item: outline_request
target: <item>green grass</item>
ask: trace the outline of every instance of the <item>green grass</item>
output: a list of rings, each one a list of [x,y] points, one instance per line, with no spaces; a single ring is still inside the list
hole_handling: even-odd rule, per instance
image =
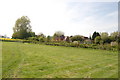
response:
[[[57,46],[53,46],[34,44],[21,43],[13,42],[3,42],[2,51],[2,57],[3,61],[2,70],[2,77],[5,78],[117,78],[118,76],[118,53],[116,52],[101,50],[89,49],[81,48],[65,47]]]
[[[0,42],[0,79],[2,79],[2,42]]]

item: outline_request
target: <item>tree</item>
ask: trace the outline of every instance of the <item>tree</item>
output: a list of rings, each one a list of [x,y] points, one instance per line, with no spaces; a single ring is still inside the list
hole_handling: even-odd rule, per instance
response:
[[[64,32],[60,31],[56,31],[53,36],[54,38],[54,40],[61,41],[59,40],[64,40],[65,36],[64,37]]]
[[[46,42],[46,38],[44,37],[40,37],[37,39],[41,42]]]
[[[92,40],[94,40],[97,36],[101,36],[100,35],[99,33],[95,31],[92,36]]]
[[[68,42],[70,42],[70,38],[71,37],[67,36],[65,41]]]
[[[75,41],[83,41],[83,40],[82,36],[78,35],[74,35],[76,36],[71,37],[72,42]]]
[[[47,36],[47,42],[50,42],[51,41],[51,37],[49,36]]]
[[[34,41],[38,41],[39,40],[35,37],[29,37],[28,40]]]
[[[47,41],[46,40],[46,37],[41,31],[37,36],[38,41],[43,42]]]
[[[29,36],[34,37],[35,37],[35,32],[29,32]]]
[[[41,32],[39,33],[38,33],[37,37],[45,37],[45,35]]]
[[[91,40],[92,39],[90,34],[89,39]]]
[[[35,35],[34,31],[33,33],[32,31],[30,23],[30,19],[26,16],[22,16],[21,18],[17,19],[14,27],[13,28],[14,34],[13,32],[12,38],[26,39],[25,38],[36,36]]]
[[[101,34],[101,38],[103,41],[103,43],[110,43],[111,41],[111,40],[107,32],[102,32]]]
[[[117,41],[118,37],[118,32],[114,32],[110,34],[111,40],[113,41]]]
[[[54,34],[54,36],[58,36],[59,37],[65,34],[63,33],[65,32],[60,31],[56,31]]]
[[[101,38],[102,37],[98,36],[95,38],[95,43],[98,44],[100,44]]]

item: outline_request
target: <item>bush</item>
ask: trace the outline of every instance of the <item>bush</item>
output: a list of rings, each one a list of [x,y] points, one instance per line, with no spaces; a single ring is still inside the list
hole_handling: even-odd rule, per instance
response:
[[[79,43],[75,41],[75,42],[70,43],[64,42],[50,42],[44,43],[47,45],[60,46],[73,47],[87,48],[97,49],[108,50],[117,51],[118,50],[118,46],[112,46],[109,44],[100,45],[98,44],[79,44]]]

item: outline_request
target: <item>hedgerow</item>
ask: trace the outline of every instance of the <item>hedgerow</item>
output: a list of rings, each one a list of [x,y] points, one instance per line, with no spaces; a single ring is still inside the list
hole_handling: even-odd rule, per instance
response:
[[[45,44],[47,45],[60,46],[72,47],[85,48],[99,49],[106,50],[118,51],[118,46],[112,46],[109,44],[99,45],[101,44],[77,44],[64,42],[46,42]]]
[[[118,51],[119,50],[118,45],[114,46],[112,46],[109,44],[103,44],[105,45],[101,44],[80,44],[79,42],[79,44],[71,42],[67,43],[69,42],[64,41],[54,42],[55,41],[51,42],[41,42],[33,40],[29,40],[17,39],[10,39],[4,38],[0,38],[1,41],[11,42],[15,42],[28,43],[42,44],[48,45],[59,46],[71,47],[84,48],[98,49],[107,50]]]

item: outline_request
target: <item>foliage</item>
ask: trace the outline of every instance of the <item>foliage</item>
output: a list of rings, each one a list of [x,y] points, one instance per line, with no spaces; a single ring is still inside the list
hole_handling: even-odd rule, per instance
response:
[[[35,37],[35,32],[30,32],[28,33],[30,37]]]
[[[90,39],[86,39],[88,40],[84,40],[84,44],[92,44],[92,40]]]
[[[68,35],[66,38],[66,42],[70,42],[70,37]]]
[[[101,35],[101,39],[103,40],[103,44],[106,43],[110,43],[111,41],[110,37],[109,37],[107,32],[102,32]]]
[[[64,37],[64,32],[60,31],[56,31],[53,36],[54,41],[60,41],[64,40],[65,36]]]
[[[92,36],[92,40],[94,40],[97,36],[101,36],[100,35],[99,33],[95,31]]]
[[[45,37],[45,35],[41,32],[36,36],[39,37]]]
[[[36,38],[38,37],[29,37],[28,40],[35,41],[40,41]]]
[[[117,41],[118,36],[118,32],[117,31],[110,34],[110,36],[112,41]]]
[[[59,37],[65,34],[63,33],[65,32],[60,31],[56,31],[53,36],[58,36]]]
[[[101,38],[102,37],[98,36],[96,37],[94,42],[97,44],[100,44]]]
[[[51,36],[47,36],[47,42],[49,42],[53,39],[52,38]]]
[[[82,36],[78,35],[74,35],[76,36],[71,37],[72,42],[75,41],[83,41],[83,40]]]
[[[46,38],[44,37],[40,37],[37,39],[41,42],[45,42],[46,40]]]
[[[23,39],[30,37],[36,36],[35,35],[34,31],[33,33],[32,31],[30,23],[30,19],[26,16],[22,16],[21,18],[17,19],[17,20],[14,27],[13,28],[14,34],[13,32],[12,38]]]
[[[102,45],[101,43],[101,45],[95,44],[79,44],[78,41],[75,41],[71,43],[63,42],[48,42],[44,44],[48,45],[59,46],[74,47],[85,48],[100,49],[105,50],[118,51],[118,45],[114,46],[114,47],[110,45],[112,44],[106,44]]]

